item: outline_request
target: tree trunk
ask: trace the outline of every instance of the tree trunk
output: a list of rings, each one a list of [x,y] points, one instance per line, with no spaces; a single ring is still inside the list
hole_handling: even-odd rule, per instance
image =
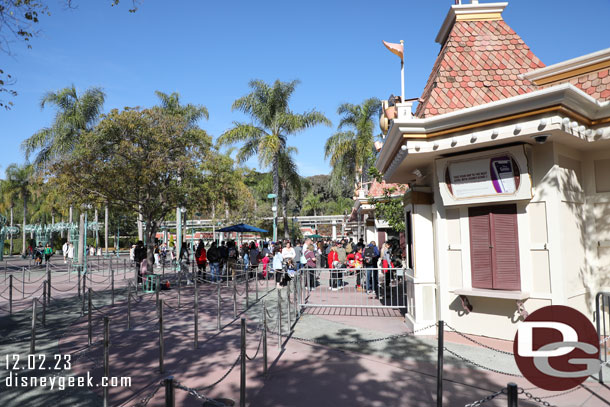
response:
[[[69,223],[71,224],[73,221],[73,208],[71,205],[69,208]]]
[[[26,251],[26,235],[25,228],[26,224],[27,206],[27,200],[24,196],[23,205],[23,213],[22,234],[22,254],[25,255]]]
[[[141,213],[138,213],[137,222],[138,236],[138,240],[143,240],[143,219]],[[141,210],[141,207],[139,207],[139,210]]]
[[[279,158],[277,155],[274,157],[272,169],[273,175],[273,192],[275,195],[274,201],[274,205],[276,209],[273,214],[274,214],[274,225],[277,231],[277,211],[279,200]],[[277,238],[276,233],[274,233],[274,240]]]
[[[78,264],[83,264],[85,251],[86,239],[86,232],[84,223],[85,213],[81,211],[79,218],[79,233],[77,253],[77,258]]]
[[[95,234],[95,242],[96,256],[97,254],[97,248],[99,244],[99,231],[96,227]],[[99,210],[95,209],[94,216],[94,222],[98,223],[98,211]]]
[[[282,189],[282,211],[284,230],[284,238],[289,240],[290,236],[290,232],[288,228],[287,207],[288,198],[286,188],[287,190],[287,185],[284,185]]]
[[[108,249],[109,229],[109,216],[108,207],[106,204],[105,209],[104,219],[105,231],[105,254],[108,255]]]
[[[158,227],[157,222],[151,220],[147,218],[145,227],[147,254],[147,268],[148,272],[152,272],[154,263],[154,240]]]
[[[12,255],[13,249],[13,235],[11,232],[10,237],[10,246],[9,255]],[[11,206],[10,209],[10,226],[13,227],[13,206]]]

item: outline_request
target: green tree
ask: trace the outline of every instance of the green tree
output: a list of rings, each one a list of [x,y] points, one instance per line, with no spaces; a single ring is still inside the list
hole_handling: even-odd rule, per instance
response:
[[[298,173],[296,164],[293,158],[292,154],[297,152],[296,147],[287,147],[279,156],[279,162],[278,169],[280,184],[280,194],[282,201],[282,215],[284,227],[284,238],[286,239],[290,237],[290,231],[288,227],[288,206],[289,192],[292,192],[292,196],[296,197],[299,202],[302,193],[301,186],[301,178]]]
[[[320,195],[315,195],[312,193],[310,193],[304,198],[302,210],[304,214],[308,215],[313,213],[314,216],[317,216],[319,212],[323,209],[323,204],[320,199]]]
[[[104,116],[94,131],[83,133],[83,137],[69,158],[58,163],[53,169],[58,187],[75,202],[106,203],[140,214],[145,222],[148,254],[148,266],[152,267],[154,238],[161,222],[180,205],[188,205],[192,202],[210,202],[201,186],[204,182],[203,164],[210,158],[211,139],[204,131],[191,123],[180,114],[172,114],[159,106],[144,110],[127,108],[122,111],[114,110]]]
[[[28,202],[36,190],[38,183],[35,174],[33,166],[29,164],[20,165],[12,164],[6,168],[6,179],[8,182],[7,193],[16,195],[22,202],[23,207],[22,238],[22,255],[25,255],[26,247],[25,228],[27,217]]]
[[[33,163],[39,169],[52,164],[70,155],[82,136],[83,132],[92,130],[98,119],[104,104],[105,94],[100,88],[89,88],[79,96],[74,85],[54,92],[47,92],[40,101],[41,109],[48,105],[54,105],[57,109],[57,113],[50,127],[43,128],[27,139],[22,144],[22,148],[25,152],[26,160],[36,153]]]
[[[277,208],[280,185],[280,157],[286,152],[288,135],[296,134],[316,125],[323,124],[330,126],[331,122],[321,113],[314,110],[300,114],[293,113],[289,108],[289,101],[299,82],[295,80],[291,82],[283,82],[276,80],[272,86],[261,80],[254,80],[249,83],[252,92],[236,100],[232,106],[232,110],[237,110],[249,115],[253,121],[249,123],[235,123],[234,127],[224,132],[218,140],[221,145],[243,143],[236,156],[238,162],[244,162],[256,154],[262,168],[271,166],[273,181],[273,192],[276,196],[274,204]]]
[[[376,98],[368,98],[359,105],[345,103],[339,106],[337,113],[342,116],[336,132],[325,142],[325,157],[329,159],[332,166],[331,178],[334,186],[347,185],[351,188],[355,182],[362,182],[368,173],[368,168],[371,164],[374,150],[374,136],[375,118],[380,114],[381,102]]]

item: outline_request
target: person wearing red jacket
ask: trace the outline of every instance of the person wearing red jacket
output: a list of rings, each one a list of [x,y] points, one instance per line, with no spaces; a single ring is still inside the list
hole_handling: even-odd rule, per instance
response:
[[[205,276],[207,261],[207,255],[203,240],[201,239],[200,238],[195,254],[196,260],[198,268],[198,276],[202,276],[201,275]]]
[[[328,255],[328,265],[330,270],[331,268],[329,285],[331,290],[335,291],[339,289],[338,286],[339,272],[333,270],[337,270],[339,266],[339,258],[335,242],[335,245],[331,247],[330,251]]]

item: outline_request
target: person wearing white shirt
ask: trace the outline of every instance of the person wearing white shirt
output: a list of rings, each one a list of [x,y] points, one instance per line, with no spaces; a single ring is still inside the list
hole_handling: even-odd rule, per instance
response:
[[[295,250],[291,246],[290,242],[286,242],[285,246],[282,250],[282,256],[284,261],[289,260],[294,260],[296,254]]]
[[[62,246],[62,252],[64,259],[64,263],[67,263],[68,250],[69,246],[67,240]]]

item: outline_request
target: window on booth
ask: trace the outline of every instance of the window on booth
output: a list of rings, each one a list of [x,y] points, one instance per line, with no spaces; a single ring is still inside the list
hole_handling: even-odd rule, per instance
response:
[[[508,290],[520,290],[520,274],[516,204],[469,208],[470,242],[470,248],[472,283],[473,288]]]

